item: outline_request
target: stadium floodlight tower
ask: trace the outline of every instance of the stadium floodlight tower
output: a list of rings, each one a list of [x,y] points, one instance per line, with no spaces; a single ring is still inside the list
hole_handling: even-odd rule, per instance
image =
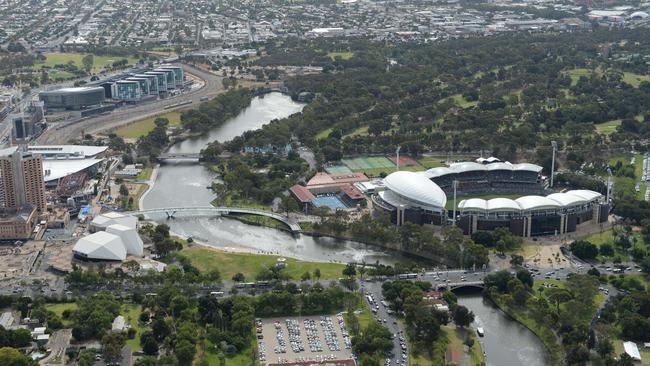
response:
[[[554,185],[554,173],[555,157],[556,151],[558,146],[556,141],[551,141],[552,149],[553,147],[552,154],[552,159],[551,172],[551,176],[550,187],[552,188]]]
[[[608,205],[610,201],[611,189],[613,184],[612,179],[612,173],[611,168],[608,167],[607,170],[608,175],[607,184],[606,198],[606,202]]]
[[[453,226],[456,226],[456,221],[457,201],[457,192],[458,180],[453,180],[453,198],[454,202],[453,211]]]
[[[402,146],[398,145],[396,151],[396,171],[399,171],[400,159],[400,153],[401,147]]]

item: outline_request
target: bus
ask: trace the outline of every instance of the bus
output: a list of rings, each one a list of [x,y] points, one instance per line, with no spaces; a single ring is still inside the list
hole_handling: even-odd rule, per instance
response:
[[[214,291],[210,292],[210,295],[216,297],[220,297],[224,296],[224,292],[222,291]]]
[[[400,274],[398,275],[398,279],[414,279],[418,277],[417,273],[409,273],[407,274]]]

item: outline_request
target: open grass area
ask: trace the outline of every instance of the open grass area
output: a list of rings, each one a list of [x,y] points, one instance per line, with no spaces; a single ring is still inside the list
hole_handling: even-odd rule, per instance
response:
[[[588,77],[593,74],[593,71],[588,69],[582,68],[576,68],[578,69],[574,69],[567,71],[568,74],[571,78],[571,86],[572,86],[576,85],[579,79],[583,76]],[[598,69],[594,72],[599,75],[602,74]]]
[[[248,280],[253,280],[256,274],[262,269],[274,266],[277,262],[278,256],[250,254],[246,253],[232,253],[224,252],[203,247],[194,247],[180,252],[179,255],[188,258],[192,264],[201,271],[208,271],[214,269],[219,270],[222,278],[229,279],[235,274],[239,272],[243,273]],[[313,275],[314,270],[318,268],[321,273],[321,279],[326,280],[336,279],[340,277],[344,266],[343,264],[319,262],[314,262],[302,261],[291,258],[286,258],[287,262],[287,266],[284,271],[293,279],[298,280],[301,278],[302,274],[308,271]]]
[[[639,87],[640,83],[644,81],[650,81],[650,76],[646,75],[641,75],[629,72],[624,72],[623,75],[623,81],[631,85],[636,88]]]
[[[53,67],[56,65],[66,64],[71,61],[79,68],[83,68],[82,59],[88,54],[78,53],[70,53],[52,52],[50,53],[45,53],[46,60],[42,63],[38,63],[34,66],[41,67]],[[94,59],[93,68],[91,72],[95,73],[106,70],[107,66],[110,70],[113,62],[126,58],[129,64],[135,64],[138,60],[132,57],[110,56],[102,56],[94,55]]]
[[[391,168],[379,168],[359,169],[353,170],[356,172],[360,172],[364,173],[367,177],[380,177],[383,172],[387,175],[396,171],[396,166]],[[402,171],[412,171],[414,172],[426,170],[421,166],[401,166],[400,169]]]
[[[417,160],[420,165],[427,169],[438,167],[442,167],[446,165],[441,161],[445,160],[438,157],[428,156],[424,156]]]
[[[526,194],[493,194],[489,193],[491,194],[486,194],[468,195],[460,197],[459,195],[457,198],[457,203],[460,203],[463,199],[478,198],[486,200],[496,198],[504,198],[515,199],[523,196]],[[453,196],[449,196],[447,201],[446,208],[449,210],[454,208]]]
[[[177,110],[146,118],[132,123],[131,123],[116,130],[115,133],[122,138],[131,138],[136,139],[149,133],[155,126],[154,121],[158,118],[168,118],[170,127],[176,127],[180,126],[180,116],[183,111],[181,110]]]
[[[146,168],[144,168],[137,177],[137,180],[140,180],[145,181],[150,179],[153,169],[154,168],[148,167]]]
[[[571,78],[571,84],[572,86],[576,85],[578,81],[581,76],[589,77],[593,74],[600,76],[604,74],[603,70],[599,68],[593,71],[589,69],[583,68],[578,68],[576,69],[568,70],[567,73]],[[622,72],[622,81],[636,88],[639,87],[640,83],[644,81],[650,81],[650,76],[646,75],[642,75],[629,72]]]
[[[67,310],[77,310],[77,303],[53,303],[46,305],[46,309],[53,312],[58,315],[61,319],[64,327],[68,327],[72,325],[71,321],[63,319],[63,312]]]
[[[595,125],[597,133],[604,135],[609,135],[615,132],[616,132],[617,127],[621,125],[622,120],[620,119],[615,119],[617,120],[613,120],[601,123]]]
[[[225,366],[242,366],[256,365],[260,364],[256,361],[255,362],[251,361],[251,356],[256,348],[257,347],[255,338],[253,339],[250,346],[245,349],[241,350],[233,356],[229,357],[225,357]],[[208,365],[213,366],[220,365],[219,355],[214,351],[216,346],[209,341],[205,339],[203,347],[205,349],[204,358],[207,362]]]
[[[141,346],[139,341],[141,334],[148,330],[149,327],[139,323],[139,319],[141,312],[141,308],[137,305],[123,305],[121,312],[121,314],[125,319],[125,323],[130,325],[130,327],[136,330],[136,336],[132,339],[127,339],[126,344],[135,352],[141,351]]]
[[[61,81],[75,78],[75,75],[69,72],[65,71],[56,70],[52,70],[47,73],[50,79],[50,80],[57,81]]]
[[[354,53],[350,51],[342,51],[340,52],[331,52],[327,53],[327,56],[334,60],[338,57],[339,57],[344,60],[347,60],[353,57],[354,55]]]
[[[362,126],[351,132],[343,136],[344,138],[347,137],[363,136],[367,136],[368,134],[368,126]]]
[[[446,98],[442,99],[441,102],[444,101],[452,99],[455,104],[461,108],[466,108],[473,107],[477,105],[478,105],[478,101],[468,101],[460,94],[456,94]]]
[[[318,133],[315,137],[316,140],[320,140],[327,139],[331,133],[333,129],[332,128],[328,128]]]

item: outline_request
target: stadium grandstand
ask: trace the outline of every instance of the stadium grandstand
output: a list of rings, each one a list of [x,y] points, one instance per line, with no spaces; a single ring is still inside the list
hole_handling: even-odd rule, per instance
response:
[[[526,163],[514,164],[506,162],[495,161],[490,163],[464,162],[454,163],[447,167],[439,167],[426,170],[426,176],[435,183],[447,194],[453,194],[453,182],[457,180],[457,195],[463,195],[494,192],[503,193],[521,193],[538,194],[542,193],[544,180],[541,175],[542,167],[534,164]]]
[[[476,198],[462,200],[458,206],[458,213],[457,224],[466,235],[481,230],[493,230],[499,227],[506,227],[514,234],[525,237],[545,235],[554,235],[575,232],[578,225],[594,220],[599,223],[607,221],[609,207],[600,193],[588,190],[571,190],[563,193],[554,193],[547,196],[524,196],[516,199],[498,198],[487,200]]]

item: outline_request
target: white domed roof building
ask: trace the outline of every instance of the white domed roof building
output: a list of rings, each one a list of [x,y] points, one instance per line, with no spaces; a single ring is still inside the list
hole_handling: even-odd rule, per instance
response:
[[[75,257],[86,260],[105,260],[122,261],[126,259],[127,252],[123,242],[119,236],[102,231],[80,238],[72,249]]]
[[[385,190],[374,195],[373,202],[376,207],[391,214],[391,218],[396,224],[400,225],[407,221],[422,224],[435,224],[439,225],[444,222],[445,208],[447,201],[446,195],[442,189],[428,178],[425,172],[420,172],[398,171],[387,176],[384,180]]]

